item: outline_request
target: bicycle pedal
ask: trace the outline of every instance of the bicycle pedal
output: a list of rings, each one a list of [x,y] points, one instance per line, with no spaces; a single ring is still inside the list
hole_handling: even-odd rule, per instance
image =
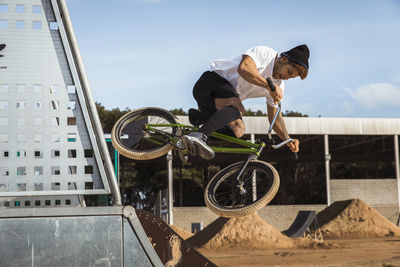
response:
[[[181,150],[185,149],[186,147],[184,142],[182,141],[184,140],[178,140],[176,143],[176,147]]]
[[[196,145],[191,142],[185,142],[185,140],[184,139],[180,139],[176,144],[177,148],[179,149],[186,150],[186,154],[195,157],[196,155]]]

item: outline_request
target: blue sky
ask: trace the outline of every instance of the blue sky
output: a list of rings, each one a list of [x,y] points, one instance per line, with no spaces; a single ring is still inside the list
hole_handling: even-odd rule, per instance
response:
[[[393,0],[316,1],[196,0],[68,0],[68,7],[94,98],[108,108],[137,108],[147,106],[156,106],[168,109],[197,107],[192,95],[192,87],[203,72],[207,70],[211,59],[236,57],[255,45],[267,45],[281,53],[299,44],[307,44],[311,50],[309,76],[304,81],[298,78],[287,81],[283,106],[283,110],[294,110],[311,116],[334,117],[400,117],[400,1]],[[246,108],[266,110],[264,98],[243,101]]]

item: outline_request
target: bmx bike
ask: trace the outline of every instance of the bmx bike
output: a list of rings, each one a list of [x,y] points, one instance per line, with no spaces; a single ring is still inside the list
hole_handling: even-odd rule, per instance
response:
[[[218,215],[225,217],[238,217],[252,214],[266,205],[273,199],[278,190],[280,181],[278,172],[272,165],[259,159],[267,144],[263,142],[254,143],[224,134],[215,132],[210,135],[215,138],[239,145],[241,147],[210,147],[217,153],[236,153],[249,155],[244,161],[234,163],[220,170],[207,184],[204,194],[205,203],[209,209]],[[137,160],[150,160],[161,156],[173,149],[177,151],[182,161],[187,161],[189,156],[197,154],[194,147],[185,147],[182,136],[198,130],[198,127],[180,123],[176,116],[163,109],[151,107],[146,107],[129,112],[120,118],[115,124],[112,130],[111,137],[112,143],[119,153],[129,158]],[[271,132],[277,118],[281,119],[280,111],[281,107],[280,102],[268,131],[268,135],[272,148],[277,149],[294,140],[290,138],[278,144],[273,144]]]

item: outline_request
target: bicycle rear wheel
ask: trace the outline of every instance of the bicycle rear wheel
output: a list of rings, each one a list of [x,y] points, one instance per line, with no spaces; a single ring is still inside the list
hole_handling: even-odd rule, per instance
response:
[[[147,160],[159,157],[165,154],[173,148],[171,142],[173,138],[177,133],[178,127],[170,124],[177,124],[178,120],[176,117],[167,111],[159,108],[141,108],[130,112],[121,117],[114,125],[111,134],[111,140],[113,145],[119,153],[129,158],[137,160]]]
[[[252,214],[266,205],[274,198],[278,190],[280,181],[278,171],[271,165],[263,161],[253,160],[247,166],[242,175],[243,186],[246,192],[241,195],[236,178],[242,165],[241,161],[228,166],[219,172],[211,179],[206,188],[204,197],[207,207],[216,214],[223,217],[238,217]]]

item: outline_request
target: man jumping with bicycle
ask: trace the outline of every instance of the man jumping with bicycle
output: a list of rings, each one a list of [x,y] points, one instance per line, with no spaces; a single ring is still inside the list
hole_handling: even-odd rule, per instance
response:
[[[210,71],[204,72],[193,88],[193,95],[200,111],[207,119],[198,131],[183,136],[183,141],[187,144],[195,145],[201,157],[205,159],[214,159],[215,153],[206,143],[208,138],[213,132],[226,126],[230,128],[234,135],[239,138],[245,134],[245,126],[241,116],[245,111],[242,101],[248,98],[266,97],[268,116],[270,123],[276,112],[278,102],[282,100],[284,91],[284,81],[299,76],[303,79],[307,77],[309,65],[309,48],[305,45],[301,45],[279,55],[275,50],[265,46],[257,46],[250,49],[242,55],[230,60],[212,60]],[[283,120],[279,120],[275,124],[273,129],[282,140],[288,139]],[[286,144],[292,152],[299,152],[299,142],[296,138]],[[270,77],[277,90],[271,90],[266,79]]]

